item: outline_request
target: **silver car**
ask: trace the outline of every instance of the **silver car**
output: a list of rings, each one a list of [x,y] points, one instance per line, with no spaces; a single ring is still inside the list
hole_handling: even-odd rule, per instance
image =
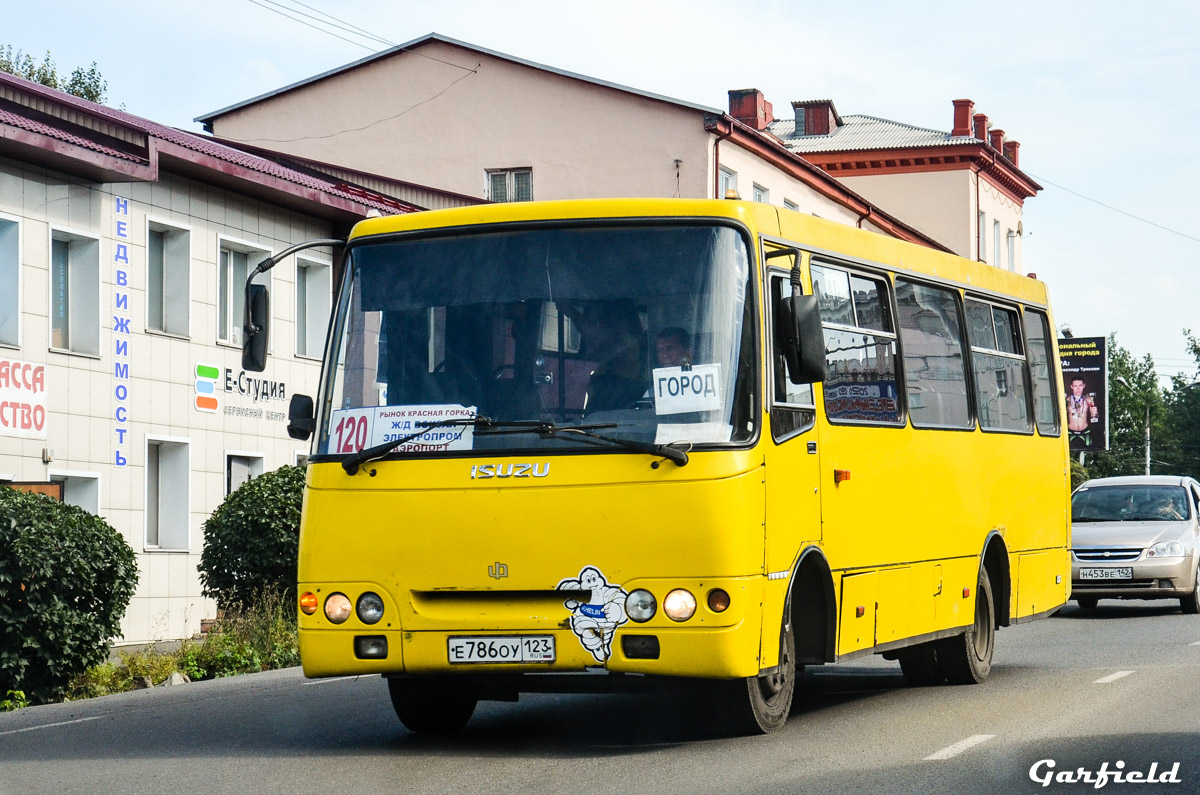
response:
[[[1072,598],[1083,608],[1094,608],[1100,598],[1145,599],[1179,599],[1183,613],[1200,614],[1200,591],[1197,587],[1197,565],[1200,558],[1200,485],[1192,478],[1176,476],[1128,476],[1088,480],[1072,495]]]

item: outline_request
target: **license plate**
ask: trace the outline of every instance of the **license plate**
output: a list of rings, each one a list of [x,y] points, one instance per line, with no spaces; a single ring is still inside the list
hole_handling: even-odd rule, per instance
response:
[[[1079,579],[1084,580],[1104,580],[1108,579],[1121,580],[1132,579],[1132,567],[1122,567],[1120,568],[1088,568],[1080,569],[1079,574]]]
[[[452,664],[485,663],[489,664],[536,663],[555,662],[555,636],[480,636],[478,637],[449,637],[448,642],[448,661]]]

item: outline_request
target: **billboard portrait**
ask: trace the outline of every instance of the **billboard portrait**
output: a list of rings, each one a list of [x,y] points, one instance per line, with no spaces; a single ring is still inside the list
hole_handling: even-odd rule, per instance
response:
[[[1071,453],[1108,450],[1108,382],[1106,337],[1062,339],[1058,341],[1066,408],[1066,426]]]

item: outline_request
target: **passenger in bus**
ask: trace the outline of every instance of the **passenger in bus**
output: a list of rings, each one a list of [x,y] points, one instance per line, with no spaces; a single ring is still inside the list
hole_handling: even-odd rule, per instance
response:
[[[666,327],[658,334],[655,344],[656,363],[658,367],[675,367],[679,366],[689,368],[692,363],[692,356],[690,336],[682,327]]]
[[[612,302],[597,302],[571,310],[572,318],[580,330],[585,358],[592,358],[599,362],[591,374],[584,400],[584,415],[602,411],[633,408],[644,393],[649,380],[647,369],[646,338],[638,312],[631,304]]]

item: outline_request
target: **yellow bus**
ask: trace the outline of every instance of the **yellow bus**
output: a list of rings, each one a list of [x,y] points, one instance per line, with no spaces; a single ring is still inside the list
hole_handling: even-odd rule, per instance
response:
[[[978,683],[989,675],[996,628],[1050,615],[1069,597],[1069,472],[1052,317],[1043,283],[981,263],[771,206],[741,201],[638,199],[496,204],[365,220],[352,230],[328,339],[320,394],[293,397],[288,432],[300,439],[313,433],[299,547],[299,635],[306,676],[384,675],[397,716],[412,731],[453,731],[466,724],[480,699],[515,700],[519,693],[640,690],[688,682],[707,691],[722,730],[770,733],[786,722],[799,668],[874,654],[897,660],[910,683]],[[248,286],[245,367],[262,368],[268,313],[263,289]]]

